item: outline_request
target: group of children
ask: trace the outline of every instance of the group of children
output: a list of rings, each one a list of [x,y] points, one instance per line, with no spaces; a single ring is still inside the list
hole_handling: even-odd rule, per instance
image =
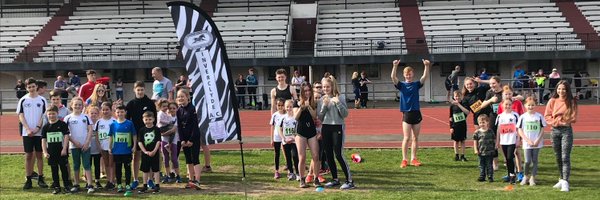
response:
[[[479,166],[480,174],[477,180],[481,182],[488,180],[490,182],[494,182],[494,172],[497,168],[497,163],[495,159],[498,155],[498,150],[501,149],[504,155],[507,173],[504,180],[513,184],[519,181],[521,185],[536,185],[536,179],[538,168],[538,158],[540,150],[543,146],[544,128],[548,125],[552,125],[552,138],[561,177],[555,188],[559,188],[563,191],[569,191],[568,179],[570,170],[570,162],[568,158],[572,147],[572,132],[571,123],[575,123],[576,115],[576,103],[572,96],[569,84],[565,81],[559,82],[557,91],[549,102],[543,115],[535,111],[537,103],[536,99],[532,97],[526,98],[525,103],[520,102],[523,98],[514,94],[511,88],[507,85],[500,87],[498,77],[492,77],[489,82],[491,86],[487,92],[487,100],[476,103],[463,99],[463,94],[477,93],[477,89],[468,89],[474,86],[469,85],[473,79],[465,78],[465,92],[454,91],[449,114],[451,138],[454,142],[455,161],[467,161],[464,155],[467,130],[466,116],[471,112],[475,113],[474,119],[475,125],[473,140],[474,153],[479,157]],[[524,166],[522,166],[522,158],[518,148],[522,148],[525,160]],[[489,111],[483,112],[485,106],[489,106]],[[501,99],[497,98],[501,93]],[[477,98],[475,94],[471,97]]]
[[[100,95],[102,88],[101,84],[96,85],[91,100],[86,102],[80,97],[72,98],[68,106],[62,105],[60,93],[55,91],[50,92],[51,104],[47,105],[45,98],[39,94],[35,79],[30,78],[25,81],[28,93],[19,100],[17,111],[22,127],[23,142],[26,154],[26,182],[23,189],[32,189],[33,169],[33,157],[38,155],[46,157],[52,172],[52,181],[53,194],[76,192],[80,191],[80,168],[83,164],[87,192],[92,193],[101,188],[111,190],[117,187],[117,192],[129,197],[138,186],[137,170],[143,171],[143,186],[137,192],[142,193],[149,192],[160,193],[160,183],[180,182],[178,156],[182,146],[186,156],[190,178],[186,188],[200,189],[199,181],[200,175],[199,162],[200,140],[198,127],[192,124],[198,124],[195,109],[190,103],[188,90],[177,92],[177,103],[161,99],[155,102],[146,97],[144,83],[139,81],[134,84],[135,99],[124,105],[119,101],[112,104]],[[37,159],[39,172],[38,185],[43,188],[48,187],[44,181],[42,159]],[[167,175],[160,177],[160,157],[162,153]],[[100,173],[102,167],[106,173],[106,185],[102,187]],[[69,169],[69,155],[72,155],[73,169]],[[91,164],[95,165],[95,176],[92,176]],[[61,172],[64,190],[60,187]],[[122,182],[123,170],[125,182]],[[141,161],[141,167],[136,161]]]
[[[314,187],[338,187],[343,190],[355,188],[348,164],[343,155],[343,146],[345,134],[343,129],[344,121],[348,114],[347,107],[344,98],[340,94],[336,79],[332,76],[324,77],[321,81],[314,84],[303,83],[298,89],[297,97],[286,81],[285,70],[281,69],[276,72],[277,86],[272,92],[273,105],[275,108],[269,123],[271,127],[271,143],[274,148],[275,169],[274,178],[278,180],[281,176],[279,172],[279,162],[281,147],[283,147],[288,172],[287,179],[291,181],[295,180],[300,182],[299,187],[304,188],[309,187],[308,183],[313,183]],[[337,176],[336,158],[344,173],[347,180],[342,184]],[[325,160],[333,179],[325,184],[326,180],[323,175],[327,172],[321,167]],[[307,146],[310,150],[312,160],[306,173],[306,152]]]

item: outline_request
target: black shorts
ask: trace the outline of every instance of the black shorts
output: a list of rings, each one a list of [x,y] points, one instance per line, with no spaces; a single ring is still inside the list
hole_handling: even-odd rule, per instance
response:
[[[183,150],[185,158],[186,164],[191,164],[196,165],[200,164],[199,160],[200,146],[201,146],[199,141],[195,142],[192,143],[194,144],[190,147],[183,147]]]
[[[465,122],[463,125],[460,125],[452,127],[453,128],[453,132],[451,134],[451,139],[458,142],[459,141],[465,141],[467,137],[467,126]]]
[[[32,136],[34,137],[23,136],[23,141],[24,151],[27,153],[32,153],[35,149],[35,152],[42,152],[42,144],[41,146],[42,141],[42,137],[40,136]]]
[[[412,125],[418,124],[422,121],[422,117],[421,112],[417,110],[418,111],[413,111],[403,112],[403,122],[405,122]]]
[[[129,163],[129,165],[132,161],[132,155],[130,154],[126,154],[122,155],[113,155],[113,160],[115,164],[120,163]],[[119,170],[121,169],[116,169]]]
[[[151,157],[145,154],[142,155],[141,162],[140,170],[145,173],[150,172],[151,169],[153,173],[154,172],[159,172],[160,168],[159,152],[158,152],[153,156],[155,157]]]
[[[68,155],[64,156],[58,155],[50,155],[50,157],[46,160],[48,161],[48,165],[52,166],[53,165],[67,165],[69,156]]]

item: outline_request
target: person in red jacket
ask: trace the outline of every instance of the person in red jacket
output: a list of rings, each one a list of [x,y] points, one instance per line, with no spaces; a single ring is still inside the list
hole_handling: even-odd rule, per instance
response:
[[[82,98],[84,102],[87,101],[87,100],[92,94],[96,84],[96,71],[94,70],[87,70],[86,73],[88,81],[80,87],[78,94],[78,96]]]

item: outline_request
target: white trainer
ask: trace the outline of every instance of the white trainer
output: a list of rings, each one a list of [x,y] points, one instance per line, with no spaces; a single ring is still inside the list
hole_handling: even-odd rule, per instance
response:
[[[564,180],[560,179],[559,180],[553,187],[553,188],[557,188],[558,189],[562,188],[562,185],[563,181]]]
[[[569,184],[568,182],[563,180],[562,186],[560,191],[565,192],[569,192]]]

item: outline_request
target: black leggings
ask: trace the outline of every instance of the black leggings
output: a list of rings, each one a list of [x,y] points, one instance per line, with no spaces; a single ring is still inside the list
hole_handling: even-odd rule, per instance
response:
[[[101,154],[94,154],[96,155],[91,155],[90,160],[91,158],[91,164],[94,165],[94,176],[96,181],[98,181],[100,180],[100,176],[101,170],[100,172],[101,167],[100,164]]]
[[[510,145],[502,145],[502,150],[504,154],[506,162],[507,172],[508,170],[508,175],[514,175],[515,173],[515,161],[514,163],[516,145],[514,144]]]
[[[325,170],[328,169],[326,154],[324,147],[324,141],[325,140],[322,139],[318,140],[319,144],[319,157],[321,161],[321,170]]]
[[[344,157],[343,152],[344,135],[342,125],[330,125],[324,124],[322,127],[322,134],[327,160],[333,179],[338,179],[337,173],[337,169],[336,164],[334,158],[334,151],[337,160],[341,167],[346,177],[347,181],[352,181],[352,178],[350,172],[349,166]]]
[[[275,170],[277,171],[279,170],[280,160],[281,146],[281,142],[273,142],[273,146],[275,154],[274,156]]]
[[[132,156],[130,155],[113,155],[113,159],[116,167],[115,171],[116,173],[116,181],[119,186],[122,182],[121,177],[122,179],[122,170],[124,167],[125,173],[125,184],[128,185],[131,183],[131,174],[132,176],[131,168],[131,164]]]
[[[296,170],[295,173],[299,175],[298,165],[299,161],[298,155],[298,151],[295,143],[290,143],[292,144],[287,144],[283,145],[284,150],[284,154],[286,161],[286,163],[288,170],[289,173],[294,173],[294,169]]]

